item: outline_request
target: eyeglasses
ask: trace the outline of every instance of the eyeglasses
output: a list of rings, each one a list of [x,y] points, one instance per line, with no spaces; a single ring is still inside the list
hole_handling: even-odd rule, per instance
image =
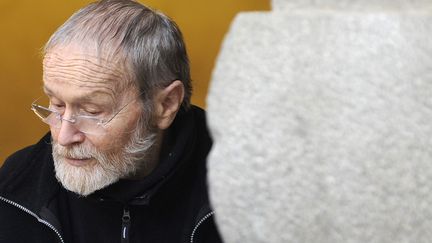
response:
[[[142,92],[138,96],[123,106],[108,119],[101,119],[94,116],[82,115],[73,115],[69,118],[64,118],[58,111],[36,104],[39,99],[34,101],[31,106],[31,110],[45,123],[55,128],[60,128],[63,121],[69,122],[78,130],[83,133],[90,134],[102,134],[106,132],[106,125],[114,119],[123,109],[142,95]]]

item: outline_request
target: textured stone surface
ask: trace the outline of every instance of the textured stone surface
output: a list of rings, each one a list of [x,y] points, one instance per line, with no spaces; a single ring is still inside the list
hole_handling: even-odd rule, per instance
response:
[[[341,13],[304,11],[300,13],[273,14],[265,13],[241,14],[236,18],[225,40],[213,74],[208,101],[208,119],[215,143],[209,158],[209,180],[211,199],[217,214],[217,223],[227,243],[289,242],[308,243],[361,243],[430,242],[432,238],[432,73],[432,16],[424,14],[372,13],[345,14]]]
[[[403,11],[408,11],[417,9],[421,9],[429,12],[432,8],[432,1],[428,0],[272,0],[272,6],[273,10],[291,10],[306,9],[329,10],[339,10],[348,11],[352,10],[359,11],[365,10],[367,11],[371,10],[392,11],[396,10]]]

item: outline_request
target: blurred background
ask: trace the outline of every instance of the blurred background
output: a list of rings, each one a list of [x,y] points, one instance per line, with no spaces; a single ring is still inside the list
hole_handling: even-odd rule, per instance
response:
[[[30,109],[30,105],[34,100],[42,95],[42,75],[40,50],[53,32],[74,12],[91,1],[87,0],[43,0],[39,1],[27,0],[0,0],[0,51],[1,55],[0,62],[0,109],[1,113],[0,128],[0,166],[8,155],[23,147],[37,142],[41,136],[48,131],[48,127],[38,120]],[[191,0],[174,1],[170,0],[141,0],[140,2],[160,10],[175,20],[182,30],[188,50],[191,63],[192,78],[194,82],[194,94],[191,102],[205,109],[205,98],[212,69],[225,33],[228,31],[230,23],[236,14],[241,11],[265,11],[270,10],[270,0],[221,0],[213,1]]]

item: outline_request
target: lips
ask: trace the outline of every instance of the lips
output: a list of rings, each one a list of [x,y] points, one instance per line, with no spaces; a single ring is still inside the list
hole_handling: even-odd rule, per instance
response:
[[[64,157],[65,161],[71,165],[79,167],[87,165],[91,160],[93,158],[76,158],[68,157]]]

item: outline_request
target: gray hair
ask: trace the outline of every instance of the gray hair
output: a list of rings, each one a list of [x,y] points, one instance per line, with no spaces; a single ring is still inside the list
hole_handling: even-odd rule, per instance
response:
[[[190,98],[192,91],[188,56],[181,32],[176,24],[168,17],[137,2],[129,0],[104,0],[92,3],[73,14],[51,37],[44,48],[44,55],[55,47],[77,42],[84,48],[91,48],[91,51],[95,51],[99,57],[113,59],[124,65],[126,75],[130,75],[130,82],[125,84],[134,85],[144,94],[142,96],[145,112],[150,112],[153,105],[151,101],[156,90],[167,86],[177,79],[182,81],[185,88],[185,95],[182,105],[187,109],[190,105]]]

